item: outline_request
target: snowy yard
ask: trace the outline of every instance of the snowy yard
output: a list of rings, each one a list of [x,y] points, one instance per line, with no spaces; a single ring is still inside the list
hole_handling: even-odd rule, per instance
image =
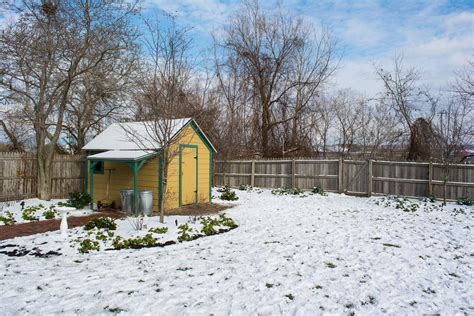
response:
[[[62,241],[58,232],[43,234],[0,242],[0,251],[12,244],[58,251],[63,255],[46,258],[0,256],[0,265],[2,270],[0,302],[3,314],[30,313],[34,314],[67,313],[93,314],[104,313],[141,314],[155,312],[162,314],[266,315],[285,314],[308,315],[327,312],[342,314],[355,313],[369,314],[474,313],[473,269],[474,249],[474,207],[451,205],[441,208],[439,203],[421,202],[413,213],[402,209],[413,210],[412,204],[403,202],[401,209],[398,202],[379,198],[358,198],[335,194],[327,196],[313,195],[305,197],[271,194],[269,190],[250,191],[236,191],[240,199],[226,213],[238,223],[238,228],[225,233],[161,248],[146,248],[137,250],[103,251],[81,254],[67,242]],[[176,226],[174,221],[185,222],[189,218],[169,217],[168,227]],[[80,233],[80,229],[70,230],[71,237]],[[175,234],[171,228],[168,234]]]

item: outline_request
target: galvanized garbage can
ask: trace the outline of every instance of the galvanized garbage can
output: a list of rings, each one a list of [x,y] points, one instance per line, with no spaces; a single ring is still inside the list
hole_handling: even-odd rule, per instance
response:
[[[148,190],[142,190],[144,191],[139,191],[138,196],[139,196],[138,205],[139,212],[149,216],[152,214],[153,204],[153,192]]]
[[[124,189],[120,191],[121,198],[121,202],[122,210],[123,211],[127,213],[132,213],[133,207],[133,202],[134,190],[132,189]]]

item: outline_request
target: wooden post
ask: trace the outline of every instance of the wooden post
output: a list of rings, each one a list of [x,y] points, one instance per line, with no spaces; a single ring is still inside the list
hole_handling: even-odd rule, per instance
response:
[[[432,184],[433,178],[433,167],[432,162],[429,163],[428,178],[428,192],[429,196],[432,196],[433,194],[433,182]]]
[[[133,169],[134,179],[133,177],[134,183],[134,191],[133,200],[134,206],[133,210],[135,213],[138,212],[138,168],[137,163],[138,162],[134,161],[133,165]]]
[[[372,194],[373,190],[372,184],[373,186],[373,172],[372,168],[373,166],[373,162],[370,158],[368,161],[368,193],[367,191],[369,198]]]
[[[295,170],[296,164],[295,159],[292,159],[291,168],[292,173],[291,175],[291,179],[292,187],[295,188],[296,186],[296,174]]]
[[[338,176],[338,189],[339,193],[343,193],[343,159],[341,156],[339,159]]]
[[[249,184],[253,187],[254,187],[255,169],[255,160],[252,160],[251,165],[251,184]]]

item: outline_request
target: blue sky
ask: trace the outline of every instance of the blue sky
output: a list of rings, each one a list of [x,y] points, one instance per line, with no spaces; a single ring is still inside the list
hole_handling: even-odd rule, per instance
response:
[[[317,27],[324,25],[329,27],[338,41],[342,57],[339,68],[330,85],[339,88],[352,88],[371,97],[382,88],[374,76],[374,64],[389,68],[391,58],[396,54],[403,54],[407,65],[417,67],[422,71],[423,83],[431,86],[435,89],[445,87],[448,82],[453,80],[454,72],[465,64],[467,60],[474,58],[474,1],[452,1],[442,0],[420,1],[372,1],[368,0],[350,1],[306,0],[260,1],[268,9],[274,9],[279,2],[287,12],[303,16]],[[156,13],[161,10],[178,14],[179,23],[191,27],[195,53],[198,58],[209,56],[204,52],[211,46],[211,32],[216,32],[225,24],[230,14],[239,8],[240,1],[235,0],[143,0],[144,14]],[[12,17],[7,12],[0,12],[0,24]]]
[[[380,85],[375,79],[374,64],[382,65],[386,68],[394,54],[403,54],[407,65],[418,67],[422,72],[424,84],[430,85],[435,89],[445,86],[447,82],[453,80],[454,72],[465,64],[468,59],[474,57],[474,1],[371,1],[288,0],[284,1],[261,1],[263,6],[270,9],[280,3],[288,11],[303,16],[317,27],[324,25],[329,27],[338,41],[343,55],[339,69],[332,83],[339,88],[352,88],[370,96],[380,90]],[[229,15],[239,9],[239,1],[227,0],[147,0],[144,7],[148,10],[159,9],[178,14],[180,23],[193,27],[192,34],[196,51],[205,50],[211,43],[211,32],[216,31],[225,23]]]

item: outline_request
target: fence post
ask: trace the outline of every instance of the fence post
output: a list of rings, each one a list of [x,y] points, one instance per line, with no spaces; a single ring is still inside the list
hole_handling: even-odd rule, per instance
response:
[[[433,182],[433,166],[431,160],[429,164],[428,177],[428,192],[429,196],[432,196],[433,194],[433,185],[432,180]]]
[[[292,170],[291,179],[292,187],[296,187],[296,177],[295,168],[296,164],[295,159],[292,159],[292,165],[291,170],[292,168],[291,172]]]
[[[250,184],[253,188],[254,186],[255,170],[255,160],[252,160],[251,165],[251,184]]]
[[[338,189],[339,193],[343,193],[343,159],[341,156],[339,159],[338,176]]]
[[[367,191],[369,198],[372,194],[373,190],[372,184],[373,186],[373,172],[372,168],[373,166],[373,162],[370,158],[368,161],[368,193]]]

